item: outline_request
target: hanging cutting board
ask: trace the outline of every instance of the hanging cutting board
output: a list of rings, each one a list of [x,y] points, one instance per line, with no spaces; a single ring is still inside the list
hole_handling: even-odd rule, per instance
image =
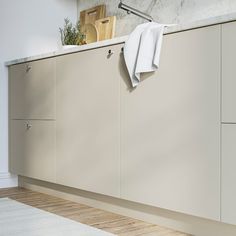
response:
[[[113,38],[115,34],[116,18],[116,16],[112,16],[108,17],[101,19],[95,21],[95,25],[98,31],[98,41],[109,39]]]
[[[103,18],[106,16],[106,6],[104,5],[101,5],[94,7],[80,12],[80,25],[82,26],[86,24],[94,24],[96,20]]]

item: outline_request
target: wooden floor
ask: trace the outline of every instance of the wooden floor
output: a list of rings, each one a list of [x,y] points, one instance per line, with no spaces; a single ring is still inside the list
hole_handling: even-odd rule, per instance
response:
[[[130,218],[112,213],[97,209],[84,205],[69,201],[58,198],[44,194],[21,188],[12,188],[8,189],[0,189],[0,198],[6,197],[49,212],[86,224],[117,235],[124,236],[186,236],[189,234],[186,234],[148,223]]]

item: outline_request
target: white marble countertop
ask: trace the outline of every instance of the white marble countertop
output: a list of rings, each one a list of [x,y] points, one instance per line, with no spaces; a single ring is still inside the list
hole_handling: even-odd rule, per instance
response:
[[[106,46],[113,45],[125,42],[125,40],[129,37],[127,36],[123,36],[121,37],[117,37],[112,39],[100,41],[93,43],[77,46],[67,49],[63,49],[51,52],[33,56],[17,59],[5,62],[5,66],[8,66],[21,63],[38,60],[62,55],[67,54],[78,52],[82,51],[89,50]]]
[[[67,54],[74,53],[82,51],[89,50],[102,47],[123,43],[127,40],[128,36],[121,36],[123,37],[118,37],[108,40],[101,41],[85,45],[79,46],[74,47],[69,49],[64,49],[38,55],[22,58],[9,61],[5,62],[5,66],[8,66],[21,63],[38,60],[62,55]],[[169,34],[197,28],[207,26],[224,23],[232,21],[236,21],[236,11],[235,13],[209,18],[202,20],[188,23],[184,24],[171,26],[167,28],[166,29],[164,34]]]

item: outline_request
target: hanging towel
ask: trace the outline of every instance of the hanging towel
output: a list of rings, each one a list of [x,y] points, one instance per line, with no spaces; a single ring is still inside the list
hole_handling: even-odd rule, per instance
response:
[[[128,39],[125,43],[124,50],[124,54],[125,62],[127,67],[131,82],[132,86],[135,87],[139,84],[140,80],[140,74],[142,73],[155,71],[159,66],[160,55],[164,30],[166,25],[160,24],[153,22],[148,22],[150,23],[145,23],[138,26],[136,28],[130,35]]]

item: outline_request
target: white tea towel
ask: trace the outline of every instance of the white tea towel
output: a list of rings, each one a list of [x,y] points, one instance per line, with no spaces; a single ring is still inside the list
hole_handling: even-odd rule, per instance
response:
[[[125,43],[124,50],[124,57],[131,81],[133,87],[135,87],[139,84],[140,80],[140,74],[142,73],[155,71],[159,66],[160,55],[164,30],[166,25],[153,22],[148,22],[150,23],[145,23],[138,26],[136,28],[130,35],[128,39]]]

